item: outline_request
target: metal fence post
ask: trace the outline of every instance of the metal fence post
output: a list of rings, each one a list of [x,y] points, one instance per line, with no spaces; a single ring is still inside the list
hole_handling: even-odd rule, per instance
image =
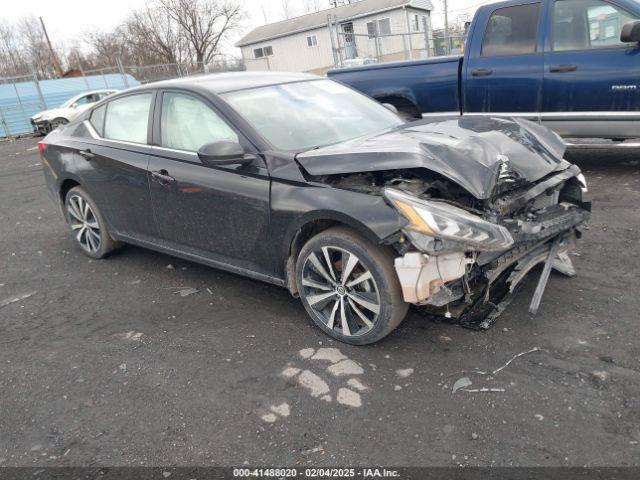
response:
[[[16,98],[19,106],[22,113],[23,121],[25,121],[28,125],[29,123],[29,118],[26,113],[17,88],[17,85],[14,80],[13,84],[14,90],[16,94]]]
[[[46,102],[40,87],[38,79],[36,74],[35,71],[32,71],[32,75],[35,86],[37,90],[40,102],[40,105],[42,110],[46,110],[47,108]]]
[[[424,32],[425,43],[426,57],[431,57],[430,38],[430,32],[428,28],[428,23],[425,15],[422,20]]]
[[[122,77],[125,88],[129,88],[129,85],[127,77],[122,63],[120,57],[117,57],[116,60],[118,69]]]
[[[6,137],[10,137],[11,135],[11,131],[10,133],[9,127],[3,112],[1,108],[0,109],[0,122],[3,126],[4,128],[4,132]]]

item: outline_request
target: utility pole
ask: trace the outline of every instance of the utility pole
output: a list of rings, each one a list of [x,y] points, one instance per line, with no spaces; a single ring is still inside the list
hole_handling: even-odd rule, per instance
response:
[[[39,17],[42,28],[49,48],[51,57],[53,64],[54,68],[56,71],[59,77],[63,77],[63,72],[58,60],[57,56],[54,51],[52,47],[51,42],[49,37],[42,17]]]
[[[444,25],[445,33],[444,37],[445,43],[445,54],[448,55],[451,53],[451,49],[449,32],[448,9],[448,0],[443,0],[444,6]]]

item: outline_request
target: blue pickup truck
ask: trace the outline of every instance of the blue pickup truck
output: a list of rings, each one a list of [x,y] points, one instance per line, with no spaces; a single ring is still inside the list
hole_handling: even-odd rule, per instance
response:
[[[563,137],[604,138],[618,140],[640,137],[640,0],[508,0],[479,7],[470,28],[464,55],[435,58],[334,70],[328,73],[329,77],[355,88],[384,103],[390,103],[406,116],[414,117],[438,115],[495,114],[524,118],[545,124]]]

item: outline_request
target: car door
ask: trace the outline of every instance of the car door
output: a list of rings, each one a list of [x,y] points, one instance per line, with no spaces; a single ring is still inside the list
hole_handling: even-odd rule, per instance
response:
[[[164,90],[158,94],[154,132],[155,154],[149,165],[151,196],[159,231],[169,248],[214,262],[268,275],[272,274],[274,267],[269,247],[269,211],[270,179],[262,158],[255,151],[250,143],[215,107],[209,100],[194,94],[177,90]],[[202,145],[224,140],[239,142],[254,159],[250,164],[234,164],[214,167],[204,166],[196,153]]]
[[[151,204],[148,180],[148,165],[153,150],[150,144],[150,127],[152,119],[155,92],[147,91],[118,97],[93,110],[88,121],[91,137],[79,152],[85,164],[82,175],[82,180],[103,210],[112,229],[118,234],[134,241],[139,240],[148,242],[157,240],[158,234]]]
[[[548,20],[551,34],[545,54],[542,121],[564,136],[589,136],[636,137],[640,135],[640,45],[620,42],[621,27],[629,21],[639,19],[639,15],[630,12],[613,2],[602,0],[554,0],[551,4]]]
[[[540,104],[543,63],[542,45],[540,41],[541,17],[541,2],[523,2],[523,4],[493,9],[483,10],[476,20],[469,52],[465,63],[463,84],[465,113],[514,113],[525,118],[537,120]]]

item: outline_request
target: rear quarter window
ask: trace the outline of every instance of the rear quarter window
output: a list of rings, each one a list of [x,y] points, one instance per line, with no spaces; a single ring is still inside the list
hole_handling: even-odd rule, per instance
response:
[[[104,122],[106,110],[106,104],[92,111],[90,122],[93,127],[100,136],[104,136]]]

